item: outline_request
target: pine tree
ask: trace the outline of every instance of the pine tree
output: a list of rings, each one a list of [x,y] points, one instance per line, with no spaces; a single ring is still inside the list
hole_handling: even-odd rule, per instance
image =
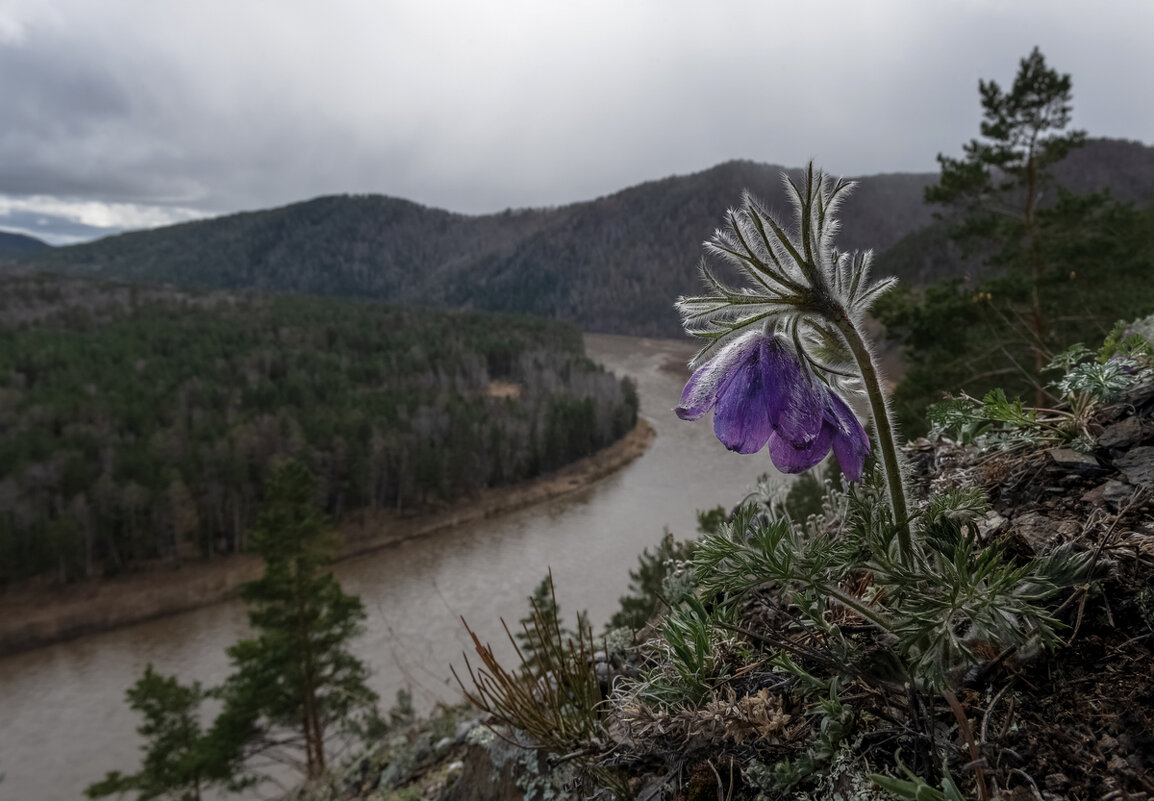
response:
[[[1079,196],[1054,183],[1053,168],[1086,137],[1082,131],[1067,131],[1071,115],[1071,79],[1049,68],[1037,48],[1021,64],[1013,85],[1007,92],[995,82],[980,81],[983,138],[966,144],[963,160],[939,156],[942,171],[939,183],[926,190],[926,201],[951,207],[952,236],[995,268],[976,282],[953,277],[919,290],[900,287],[882,298],[871,312],[886,325],[889,338],[904,344],[905,374],[892,399],[906,435],[915,436],[928,430],[925,407],[942,399],[943,393],[963,390],[977,398],[998,387],[1012,396],[1032,394],[1034,405],[1049,406],[1042,371],[1052,357],[1076,343],[1100,341],[1117,321],[1147,314],[1154,294],[1150,281],[1150,212],[1113,200],[1107,191]]]
[[[528,599],[530,606],[530,613],[519,620],[520,629],[515,635],[520,650],[524,656],[524,667],[527,673],[537,678],[547,670],[547,653],[562,648],[566,639],[573,639],[574,635],[561,625],[560,618],[560,608],[556,601],[551,570],[538,585]],[[537,625],[538,621],[544,625]]]
[[[128,704],[143,716],[143,721],[137,730],[146,741],[143,760],[139,773],[125,776],[118,771],[109,772],[103,780],[89,786],[84,793],[91,799],[136,792],[138,801],[162,798],[178,799],[182,801],[199,801],[203,790],[215,781],[225,781],[213,773],[210,761],[212,752],[201,729],[199,718],[200,705],[205,695],[198,682],[188,686],[179,684],[176,678],[158,675],[149,664],[143,675],[126,693]]]
[[[270,474],[265,503],[250,541],[266,562],[264,576],[244,586],[243,599],[250,605],[249,619],[257,637],[238,642],[227,650],[234,670],[218,693],[225,705],[211,732],[222,759],[236,766],[257,753],[298,766],[309,780],[321,776],[327,769],[326,742],[335,735],[351,735],[363,721],[374,718],[376,694],[366,686],[368,668],[349,651],[349,643],[360,631],[365,615],[360,600],[343,592],[329,569],[332,541],[315,501],[318,484],[309,470],[298,462],[287,462]]]
[[[941,173],[939,184],[926,188],[926,201],[952,206],[960,218],[953,234],[965,244],[985,243],[989,262],[1019,277],[1023,297],[1019,308],[1006,309],[1006,319],[1022,321],[1036,377],[1049,360],[1050,319],[1039,292],[1047,269],[1044,240],[1048,232],[1042,212],[1052,180],[1051,167],[1085,142],[1085,131],[1064,132],[1071,120],[1071,78],[1048,67],[1038,47],[1022,60],[1011,89],[1005,91],[994,81],[979,81],[983,119],[980,125],[981,138],[964,145],[965,159],[955,159],[939,154]]]
[[[629,571],[630,581],[630,595],[620,597],[620,610],[613,614],[609,622],[609,627],[639,630],[651,620],[659,608],[664,608],[665,580],[671,573],[673,563],[690,559],[694,548],[694,541],[677,542],[667,528],[654,554],[646,547],[639,556],[637,569]],[[719,506],[712,510],[698,513],[699,531],[703,533],[714,532],[728,516],[724,508]]]

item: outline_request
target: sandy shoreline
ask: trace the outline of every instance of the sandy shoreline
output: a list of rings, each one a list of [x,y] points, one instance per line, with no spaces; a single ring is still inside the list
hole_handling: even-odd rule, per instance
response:
[[[209,563],[187,563],[176,569],[160,567],[123,578],[85,581],[62,587],[21,588],[0,597],[0,656],[185,611],[223,601],[236,595],[242,584],[259,576],[262,560],[252,555],[237,555]],[[414,538],[427,536],[455,526],[501,515],[561,497],[590,485],[626,466],[645,453],[655,436],[653,426],[640,418],[636,426],[619,441],[554,473],[520,484],[483,491],[478,497],[437,512],[401,518],[392,515],[360,513],[336,527],[344,540],[337,559],[345,559]]]

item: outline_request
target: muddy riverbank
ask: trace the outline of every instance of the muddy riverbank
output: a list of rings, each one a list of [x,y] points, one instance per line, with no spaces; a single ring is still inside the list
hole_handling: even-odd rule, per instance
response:
[[[25,586],[0,596],[0,656],[199,608],[234,597],[242,584],[260,575],[261,559],[241,554],[206,563],[186,563],[177,568],[165,565],[116,579],[83,581],[63,586]],[[652,425],[641,419],[620,441],[564,468],[528,482],[486,490],[474,498],[437,511],[403,517],[386,513],[359,513],[337,526],[342,542],[338,561],[402,542],[554,500],[591,485],[644,455],[656,435]]]

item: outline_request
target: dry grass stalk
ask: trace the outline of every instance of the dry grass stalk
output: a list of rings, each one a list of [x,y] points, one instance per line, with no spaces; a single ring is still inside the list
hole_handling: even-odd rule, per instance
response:
[[[599,750],[604,730],[600,720],[601,687],[594,669],[594,645],[591,627],[579,627],[576,640],[563,634],[557,618],[555,596],[552,608],[543,610],[534,602],[531,616],[523,625],[529,641],[536,643],[535,667],[525,655],[503,619],[502,625],[517,654],[520,669],[510,670],[501,665],[489,644],[483,644],[462,618],[482,665],[475,669],[465,654],[466,665],[473,689],[466,686],[454,669],[453,674],[468,700],[475,706],[490,715],[495,723],[524,732],[543,749],[556,753],[582,752],[591,753]]]

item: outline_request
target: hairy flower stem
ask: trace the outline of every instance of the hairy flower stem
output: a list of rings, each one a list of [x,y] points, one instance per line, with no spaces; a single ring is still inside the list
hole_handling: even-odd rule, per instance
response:
[[[857,363],[870,403],[878,446],[881,456],[892,509],[897,529],[897,535],[902,558],[907,561],[913,554],[912,542],[903,476],[900,469],[894,432],[879,375],[875,367],[872,354],[862,335],[844,310],[838,309],[832,318],[845,339]]]
[[[894,633],[894,627],[885,617],[859,599],[846,593],[835,586],[820,586],[821,591],[827,596],[856,612],[864,619],[872,623],[884,632]]]

